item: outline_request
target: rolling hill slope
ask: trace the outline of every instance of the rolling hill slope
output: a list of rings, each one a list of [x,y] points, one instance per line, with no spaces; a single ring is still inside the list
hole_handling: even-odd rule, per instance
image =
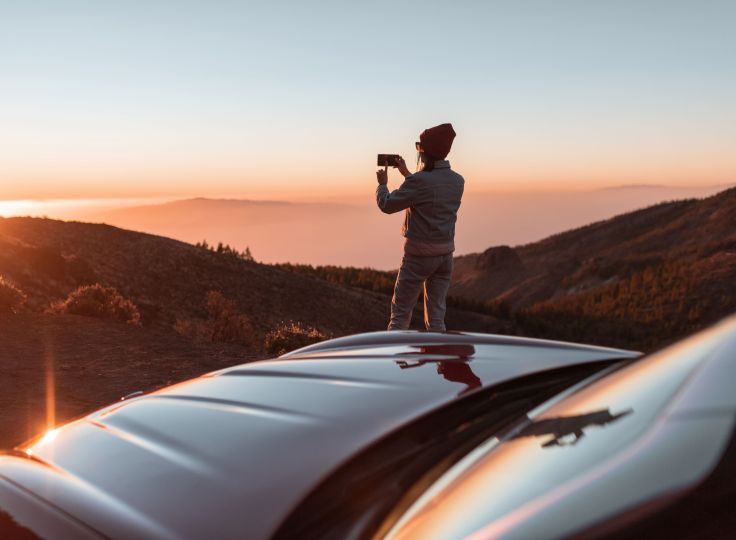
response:
[[[736,310],[736,296],[733,285],[736,281],[736,188],[707,198],[668,202],[556,235],[535,243],[517,247],[497,246],[480,253],[457,258],[451,294],[465,298],[504,305],[525,316],[524,331],[570,339],[595,340],[628,346],[658,344],[705,326]]]
[[[332,335],[336,335],[384,329],[388,321],[389,305],[386,296],[352,287],[335,284],[310,276],[296,275],[273,266],[240,259],[231,255],[214,252],[167,238],[124,230],[112,226],[31,218],[0,219],[0,274],[13,281],[27,296],[27,310],[40,312],[65,296],[79,285],[97,283],[113,287],[139,307],[143,326],[171,329],[178,319],[201,319],[206,317],[205,298],[208,291],[219,291],[251,319],[257,333],[263,334],[283,321],[302,321]],[[448,315],[448,322],[454,329],[491,330],[493,322],[489,317],[455,310]]]

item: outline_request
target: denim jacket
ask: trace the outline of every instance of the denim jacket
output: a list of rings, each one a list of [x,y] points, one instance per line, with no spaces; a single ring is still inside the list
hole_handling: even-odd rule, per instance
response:
[[[407,239],[423,243],[436,244],[454,242],[455,225],[464,189],[464,180],[461,175],[451,170],[449,160],[435,161],[434,170],[417,172],[407,177],[399,188],[390,193],[386,185],[379,185],[376,191],[377,204],[380,210],[388,214],[406,210],[402,233]]]

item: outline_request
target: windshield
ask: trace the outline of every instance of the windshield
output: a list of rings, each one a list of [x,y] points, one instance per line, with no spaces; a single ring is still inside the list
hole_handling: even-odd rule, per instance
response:
[[[576,478],[603,465],[609,457],[628,447],[649,428],[714,344],[706,338],[693,340],[684,346],[648,357],[578,388],[567,396],[530,413],[526,422],[502,438],[502,442],[458,465],[452,480],[427,491],[393,529],[388,538],[427,538],[464,537],[498,520],[511,523],[512,517],[537,504],[544,504],[551,497],[562,497],[576,486]]]

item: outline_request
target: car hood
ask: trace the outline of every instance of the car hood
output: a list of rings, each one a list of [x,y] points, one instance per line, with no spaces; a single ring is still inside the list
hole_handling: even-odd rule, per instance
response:
[[[469,334],[439,334],[408,332],[380,332],[335,340],[294,352],[281,359],[257,362],[226,369],[146,395],[114,404],[87,417],[54,430],[23,451],[32,459],[0,457],[0,475],[76,517],[106,536],[131,538],[230,537],[268,538],[304,495],[340,464],[386,434],[466,394],[528,374],[571,365],[638,356],[630,351],[544,341]]]

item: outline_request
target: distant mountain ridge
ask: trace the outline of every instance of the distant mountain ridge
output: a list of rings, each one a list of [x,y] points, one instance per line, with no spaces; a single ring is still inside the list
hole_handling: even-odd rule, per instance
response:
[[[363,196],[339,201],[290,202],[200,198],[132,206],[104,212],[88,212],[74,217],[83,221],[102,222],[128,229],[151,233],[192,243],[206,240],[211,243],[224,242],[240,250],[250,247],[256,259],[262,262],[367,267],[389,270],[398,268],[403,250],[403,240],[400,231],[403,214],[385,215],[375,207],[374,184],[367,179]],[[477,252],[495,244],[524,244],[601,219],[668,200],[707,196],[720,191],[711,186],[670,186],[591,188],[568,191],[549,189],[489,192],[476,192],[472,178],[468,178],[467,188],[458,217],[456,240],[457,254]],[[391,190],[399,184],[392,179]]]
[[[640,184],[623,184],[604,187],[599,189],[599,191],[633,190],[639,190],[643,189],[652,190],[667,190],[676,192],[679,191],[686,192],[699,189],[698,187],[692,186],[676,186],[664,184],[650,184],[642,183]],[[721,191],[722,190],[726,190],[736,186],[735,184],[731,183],[729,184],[716,184],[708,186],[707,187]]]
[[[336,256],[347,261],[358,261],[358,265],[365,265],[380,244],[379,240],[392,236],[398,241],[398,225],[391,227],[393,220],[385,219],[374,207],[338,202],[299,202],[196,198],[172,201],[167,203],[128,207],[85,216],[85,221],[102,222],[127,229],[150,233],[193,243],[205,240],[211,243],[224,242],[240,250],[248,246],[260,262],[314,262]],[[367,248],[355,238],[357,231],[364,231],[370,226],[383,228],[387,233],[375,235],[373,246]]]

